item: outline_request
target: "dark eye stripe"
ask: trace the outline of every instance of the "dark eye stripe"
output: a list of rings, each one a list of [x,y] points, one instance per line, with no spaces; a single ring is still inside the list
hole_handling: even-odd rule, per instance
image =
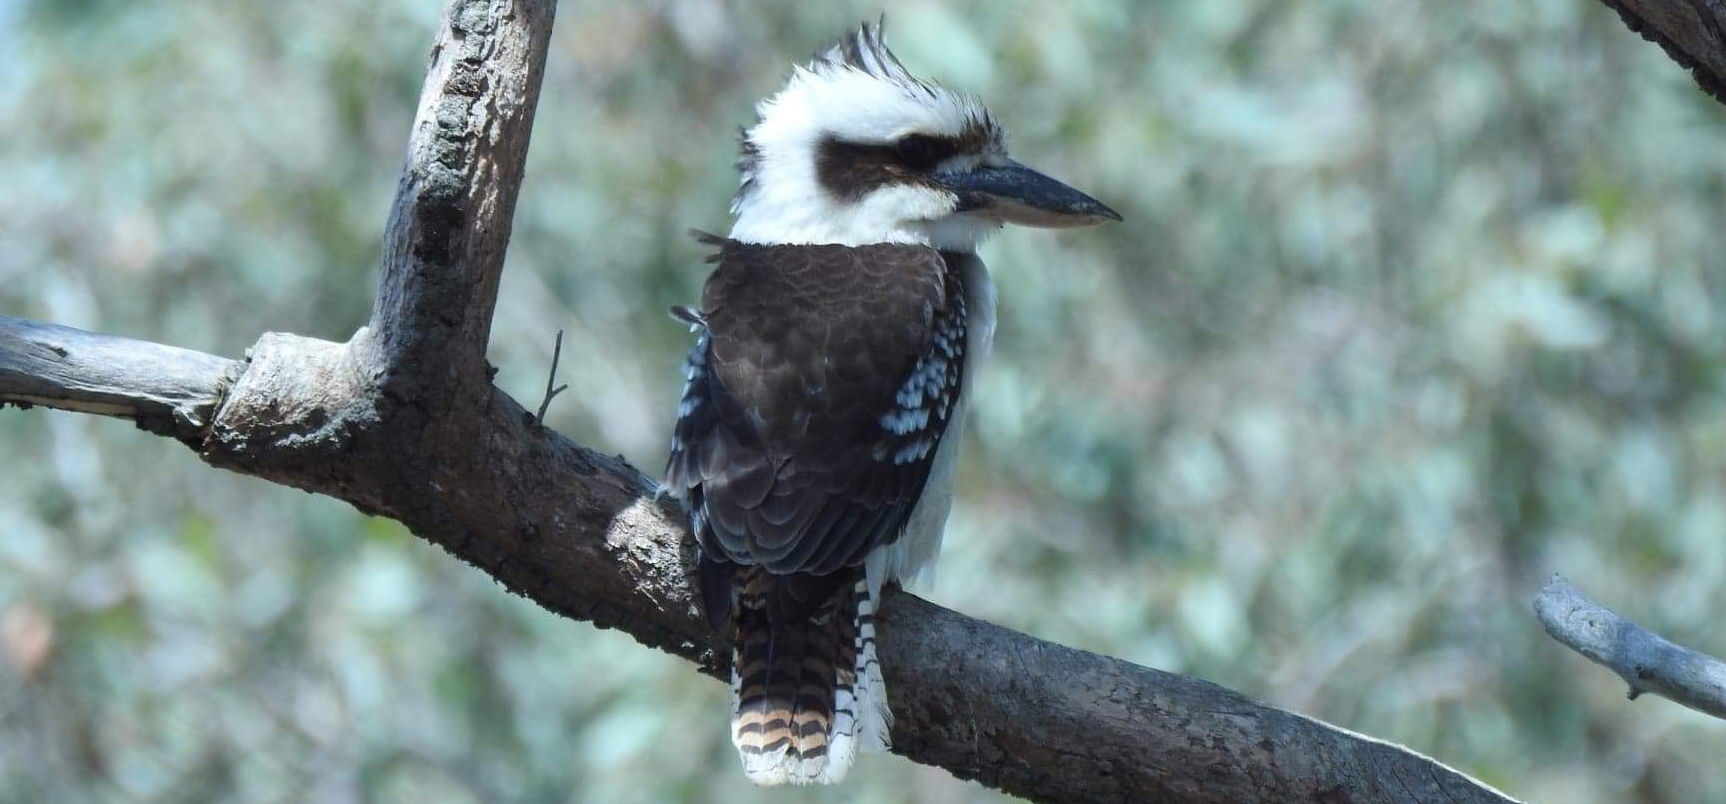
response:
[[[896,156],[901,164],[914,170],[925,171],[930,169],[940,162],[956,153],[959,144],[951,138],[940,138],[917,134],[911,134],[900,139],[895,145]]]
[[[962,144],[958,138],[912,134],[888,144],[865,144],[849,142],[830,136],[822,140],[816,153],[816,168],[818,179],[826,190],[836,196],[849,200],[856,200],[872,190],[887,184],[926,182],[929,171],[946,159],[960,153]]]

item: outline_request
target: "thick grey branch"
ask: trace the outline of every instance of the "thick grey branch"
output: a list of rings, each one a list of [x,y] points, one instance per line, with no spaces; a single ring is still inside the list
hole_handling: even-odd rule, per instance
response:
[[[1691,71],[1700,87],[1719,102],[1726,103],[1726,0],[1600,0],[1616,11],[1630,30],[1661,46],[1670,58]]]
[[[449,442],[429,442],[377,395],[365,352],[346,345],[271,333],[260,340],[203,438],[200,453],[215,465],[346,500],[363,510],[391,517],[551,611],[626,631],[642,642],[694,661],[709,675],[722,676],[730,651],[724,635],[711,632],[691,593],[687,527],[677,512],[653,499],[653,483],[622,460],[581,447],[537,424],[515,400],[493,389],[474,426],[445,430]],[[906,594],[888,594],[881,614],[882,658],[895,716],[895,752],[1014,794],[1048,802],[1148,801],[1243,804],[1297,802],[1510,802],[1505,796],[1419,754],[1258,703],[1212,684],[1061,646],[976,620]],[[131,352],[130,365],[105,368],[111,375],[145,378],[158,373],[148,350]],[[13,392],[13,383],[0,376],[0,395]],[[105,337],[78,333],[93,343]]]
[[[1549,635],[1590,660],[1613,671],[1628,684],[1632,700],[1644,692],[1651,692],[1686,706],[1720,718],[1726,718],[1726,663],[1708,655],[1674,644],[1587,598],[1563,577],[1554,575],[1534,602],[1536,614]]]
[[[407,162],[391,212],[372,321],[356,340],[376,355],[367,362],[385,372],[378,380],[386,392],[432,414],[451,404],[480,402],[487,384],[484,356],[518,190],[522,179],[555,8],[555,0],[453,0],[432,55],[410,141]]]
[[[182,439],[198,438],[209,424],[224,385],[241,367],[233,361],[179,348],[123,338],[98,335],[67,327],[0,315],[0,402],[44,406],[131,419],[145,430]]]
[[[1038,800],[1081,802],[1202,802],[1206,804],[1270,804],[1274,802],[1446,802],[1507,802],[1511,799],[1435,761],[1402,748],[1259,703],[1217,685],[1042,641],[949,611],[908,594],[890,596],[881,619],[882,656],[895,718],[894,751],[993,787]]]

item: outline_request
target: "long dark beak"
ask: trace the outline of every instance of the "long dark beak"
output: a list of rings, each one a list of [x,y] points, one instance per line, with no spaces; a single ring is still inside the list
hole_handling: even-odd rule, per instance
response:
[[[974,212],[1018,224],[1048,228],[1076,227],[1123,220],[1120,215],[1102,203],[1079,191],[1013,160],[1005,160],[995,164],[981,164],[969,169],[937,172],[933,178],[959,195],[960,201],[959,211]]]

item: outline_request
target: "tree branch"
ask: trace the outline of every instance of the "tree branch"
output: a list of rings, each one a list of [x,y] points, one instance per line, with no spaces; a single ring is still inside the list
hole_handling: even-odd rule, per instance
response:
[[[552,612],[624,630],[646,644],[694,661],[709,675],[723,676],[730,646],[700,616],[688,576],[690,539],[679,512],[654,500],[652,481],[619,459],[596,453],[536,424],[518,403],[494,389],[473,438],[430,460],[416,436],[378,417],[377,401],[347,346],[289,335],[268,334],[257,344],[198,448],[211,464],[346,500],[365,511],[394,518]],[[887,594],[881,614],[882,660],[895,716],[894,751],[1012,793],[1044,801],[1150,800],[1199,804],[1297,802],[1510,802],[1509,798],[1419,754],[1258,703],[1216,685],[1049,643],[956,613],[905,593]],[[109,370],[137,381],[110,391],[126,397],[151,393],[154,351],[136,350],[131,364]],[[0,322],[0,350],[18,341],[11,328],[41,326],[12,319]],[[222,372],[212,371],[197,391],[217,393]],[[404,462],[426,468],[425,475],[405,476],[391,468]],[[102,349],[107,336],[77,333],[83,341]],[[15,390],[8,374],[0,377],[0,397]]]
[[[1546,632],[1557,641],[1619,675],[1629,685],[1629,698],[1633,700],[1649,691],[1693,709],[1726,720],[1726,663],[1709,655],[1674,644],[1587,598],[1562,576],[1554,575],[1533,603],[1535,611]]]
[[[555,8],[555,0],[455,0],[450,4],[432,56],[410,140],[408,158],[392,209],[386,234],[381,279],[370,325],[355,338],[359,346],[372,352],[366,363],[383,371],[378,380],[384,393],[434,415],[454,404],[472,406],[483,401],[488,380],[484,357],[518,191],[523,175]]]
[[[643,643],[695,661],[707,675],[722,676],[729,646],[698,612],[688,574],[690,538],[679,512],[654,500],[652,481],[620,460],[579,446],[540,426],[505,393],[493,391],[468,439],[424,455],[425,441],[380,415],[374,388],[346,345],[271,333],[260,340],[197,448],[211,464],[346,500],[363,510],[395,519],[549,611],[628,632]],[[1053,644],[961,615],[907,594],[890,594],[881,609],[882,666],[891,690],[895,752],[1037,801],[1154,801],[1247,804],[1254,802],[1510,802],[1508,798],[1424,756],[1258,703],[1222,687]],[[130,398],[155,394],[155,355],[182,352],[152,345],[108,373],[134,379],[109,391]],[[0,356],[20,341],[9,330],[41,326],[11,319],[0,324]],[[212,367],[199,389],[209,394],[221,386],[221,358],[200,356]],[[104,355],[107,336],[78,333],[79,340]],[[0,375],[0,397],[14,393],[14,379]],[[419,466],[426,474],[400,474],[399,464]]]
[[[556,334],[553,354],[547,380],[545,392],[534,419],[543,427],[548,409],[553,398],[568,388],[567,384],[555,386],[557,371],[561,357],[561,348],[564,332],[561,328]]]
[[[1628,28],[1660,46],[1670,58],[1691,72],[1701,89],[1721,103],[1726,104],[1726,0],[1600,0],[1606,5],[1615,10]]]
[[[681,514],[655,497],[655,484],[623,460],[576,445],[543,426],[489,382],[482,358],[552,20],[551,0],[454,0],[433,57],[390,227],[374,318],[347,345],[270,332],[257,341],[237,375],[223,358],[14,319],[0,319],[0,399],[127,416],[190,444],[212,465],[344,500],[367,512],[392,518],[550,611],[630,633],[643,643],[694,661],[707,674],[722,677],[730,656],[726,636],[711,631],[692,596],[690,537]],[[1419,754],[1264,705],[1215,685],[1052,644],[972,619],[903,593],[886,594],[880,614],[883,667],[895,716],[894,751],[1012,793],[1044,801],[1155,801],[1200,804],[1314,802],[1511,802],[1495,791]]]
[[[130,419],[147,431],[182,439],[196,439],[209,424],[223,388],[241,369],[236,362],[189,350],[122,338],[96,335],[72,328],[0,315],[0,403],[43,406]]]

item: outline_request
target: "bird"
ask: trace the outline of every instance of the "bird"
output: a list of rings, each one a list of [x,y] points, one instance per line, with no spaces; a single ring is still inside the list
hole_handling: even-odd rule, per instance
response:
[[[698,335],[689,354],[662,489],[682,504],[694,532],[698,597],[716,631],[732,630],[730,733],[748,779],[760,785],[840,783],[860,749],[887,749],[891,717],[876,646],[875,613],[885,584],[910,582],[933,567],[952,502],[955,458],[973,376],[992,345],[997,292],[976,248],[1006,223],[1056,229],[1119,221],[1120,215],[1094,198],[1009,158],[1005,131],[976,98],[911,74],[883,41],[884,19],[859,27],[793,70],[783,86],[756,106],[756,121],[742,130],[732,227],[726,237],[698,232],[712,266],[697,307],[672,309]]]

